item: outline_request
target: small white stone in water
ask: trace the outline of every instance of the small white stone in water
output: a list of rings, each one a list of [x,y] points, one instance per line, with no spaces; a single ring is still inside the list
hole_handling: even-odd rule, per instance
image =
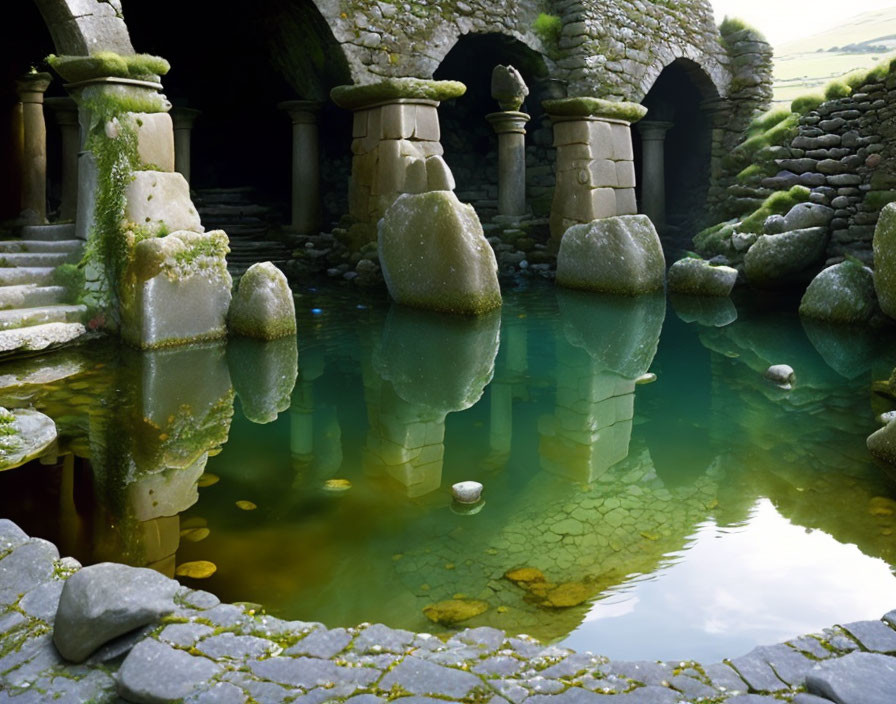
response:
[[[896,411],[890,411],[882,414],[878,416],[878,420],[881,425],[887,425],[895,420],[896,420]]]
[[[770,366],[765,373],[765,377],[773,382],[782,386],[789,386],[793,384],[795,380],[795,373],[792,367],[783,364]]]
[[[473,481],[465,481],[452,485],[452,494],[454,498],[458,503],[467,504],[473,504],[479,501],[484,486],[481,483]]]

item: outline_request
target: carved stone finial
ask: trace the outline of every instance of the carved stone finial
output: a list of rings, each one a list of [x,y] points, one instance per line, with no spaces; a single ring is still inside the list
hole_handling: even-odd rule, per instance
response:
[[[497,65],[493,70],[491,88],[492,97],[498,102],[503,111],[518,111],[529,94],[529,90],[519,72],[512,66]]]

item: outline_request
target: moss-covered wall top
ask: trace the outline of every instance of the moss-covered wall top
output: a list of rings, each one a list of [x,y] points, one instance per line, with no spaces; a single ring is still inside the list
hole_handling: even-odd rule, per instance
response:
[[[456,0],[395,3],[384,0],[315,0],[315,5],[330,24],[337,41],[342,45],[354,82],[372,82],[383,76],[431,77],[460,36],[471,33],[497,33],[513,37],[544,57],[553,77],[567,82],[570,95],[593,95],[640,101],[666,65],[679,58],[690,59],[701,67],[706,77],[707,94],[727,95],[731,81],[728,52],[723,48],[708,0],[661,0],[637,2],[622,0]]]

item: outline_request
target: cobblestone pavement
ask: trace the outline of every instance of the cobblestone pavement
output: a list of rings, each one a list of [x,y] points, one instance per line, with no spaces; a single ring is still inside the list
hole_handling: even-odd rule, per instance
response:
[[[63,584],[80,566],[70,558],[61,559],[52,543],[29,537],[9,521],[0,520],[0,702],[169,702],[210,703],[349,702],[363,704],[399,700],[404,704],[453,701],[498,704],[671,704],[677,702],[768,704],[782,701],[797,704],[894,704],[896,697],[896,625],[896,610],[878,621],[845,624],[776,645],[760,647],[741,657],[706,665],[690,662],[615,662],[599,656],[541,644],[526,636],[512,637],[492,628],[467,629],[447,639],[374,625],[329,629],[318,623],[288,622],[255,612],[244,606],[223,604],[210,593],[180,587],[175,598],[177,609],[160,621],[105,645],[82,665],[63,662],[52,641],[53,624]]]

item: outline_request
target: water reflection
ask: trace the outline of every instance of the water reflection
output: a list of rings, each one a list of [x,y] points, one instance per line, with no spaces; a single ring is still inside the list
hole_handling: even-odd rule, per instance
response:
[[[360,309],[321,297],[314,304],[329,316],[304,319],[299,339],[142,353],[111,347],[0,367],[0,404],[36,408],[54,418],[60,430],[60,460],[56,467],[27,467],[0,474],[0,512],[87,562],[113,558],[173,573],[176,565],[197,559],[214,561],[219,571],[202,585],[228,600],[260,602],[277,615],[349,626],[368,620],[428,632],[444,628],[428,621],[423,609],[447,600],[484,602],[488,609],[458,626],[489,625],[628,657],[626,633],[655,634],[640,657],[720,657],[793,629],[808,630],[839,620],[877,617],[879,595],[896,581],[879,566],[896,564],[896,490],[868,458],[864,438],[876,427],[868,390],[872,379],[888,377],[895,363],[887,340],[850,348],[842,331],[802,326],[796,317],[743,310],[735,318],[684,312],[679,300],[668,317],[664,297],[617,299],[543,287],[507,296],[503,310],[478,320],[435,315],[388,305]],[[473,479],[485,484],[486,507],[477,515],[459,516],[450,511],[450,483]],[[831,561],[848,560],[853,572],[874,576],[863,596],[843,603],[843,584],[826,573]],[[795,367],[797,386],[787,393],[762,378],[767,367],[778,362]],[[763,598],[763,631],[745,622],[737,605]],[[699,628],[674,614],[699,600]],[[540,576],[529,583],[504,577],[520,567]],[[648,370],[659,377],[654,385],[635,385]],[[240,511],[238,501],[254,502],[257,511]],[[802,550],[818,559],[798,561]]]

